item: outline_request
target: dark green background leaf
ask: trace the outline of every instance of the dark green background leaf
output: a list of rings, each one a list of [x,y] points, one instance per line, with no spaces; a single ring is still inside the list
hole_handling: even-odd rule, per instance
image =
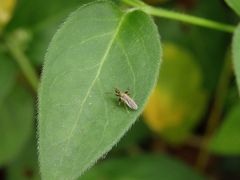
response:
[[[165,155],[141,155],[143,156],[138,156],[127,158],[118,158],[105,160],[104,162],[97,165],[92,169],[85,174],[81,179],[86,180],[92,180],[94,179],[103,180],[157,180],[161,179],[166,180],[186,180],[190,179],[199,180],[203,180],[204,178],[192,169],[179,161],[173,158],[171,158]]]
[[[0,105],[1,105],[4,99],[9,94],[13,87],[15,83],[16,75],[16,67],[12,59],[9,58],[5,55],[0,52],[0,86],[1,84],[0,93]]]
[[[38,166],[37,147],[37,143],[35,138],[36,138],[35,134],[33,132],[32,137],[33,138],[28,140],[30,140],[26,145],[24,149],[15,160],[8,165],[7,170],[7,179],[10,180],[27,180],[25,179],[34,180],[40,180],[39,168]]]
[[[33,126],[33,100],[30,94],[23,88],[18,85],[14,86],[14,90],[5,98],[3,102],[0,106],[0,135],[1,139],[0,144],[0,165],[7,163],[17,156],[17,155],[23,148],[25,144],[30,136],[32,132]]]
[[[95,3],[83,6],[70,16],[54,37],[50,45],[47,55],[43,73],[39,99],[39,140],[41,173],[43,179],[71,179],[76,178],[84,171],[92,165],[104,154],[109,151],[112,147],[130,127],[140,114],[153,87],[157,77],[160,64],[160,48],[159,37],[155,26],[150,17],[140,11],[133,11],[123,12],[118,9],[112,3],[99,1]],[[114,86],[123,90],[130,89],[131,96],[135,99],[139,106],[137,111],[130,110],[123,106],[118,106],[116,97],[114,97]],[[106,94],[112,91],[112,95]]]
[[[8,31],[12,31],[20,28],[27,29],[30,33],[32,37],[30,44],[28,44],[28,48],[27,53],[29,55],[30,59],[34,64],[40,66],[43,62],[45,53],[48,45],[52,37],[65,17],[72,11],[76,9],[80,5],[94,0],[80,0],[82,1],[76,0],[50,0],[52,1],[44,0],[18,0],[16,9],[12,20],[8,26]]]
[[[239,140],[240,134],[239,128],[240,126],[240,105],[238,105],[233,108],[225,119],[220,128],[216,133],[212,140],[211,147],[212,151],[218,154],[231,155],[239,155],[240,153],[240,138]]]
[[[116,150],[116,151],[121,150],[127,150],[128,148],[131,149],[131,147],[136,147],[138,143],[139,143],[148,137],[151,133],[150,129],[149,129],[143,121],[143,118],[141,117],[138,118],[140,119],[136,121],[133,128],[130,129],[125,135],[118,143],[116,147],[114,147],[113,151]]]
[[[48,21],[53,20],[59,16],[69,11],[69,9],[71,10],[76,7],[79,3],[79,1],[77,0],[67,0],[69,1],[61,0],[53,0],[49,1],[45,0],[33,0],[35,1],[27,0],[18,0],[17,3],[16,9],[14,13],[14,15],[11,21],[8,26],[8,30],[11,30],[15,28],[24,27],[31,28]]]

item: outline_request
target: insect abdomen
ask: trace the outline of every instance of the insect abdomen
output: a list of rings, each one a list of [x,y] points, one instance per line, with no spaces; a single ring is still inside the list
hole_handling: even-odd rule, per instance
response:
[[[133,99],[128,96],[127,94],[123,94],[121,97],[121,100],[130,108],[134,110],[137,110],[138,108],[137,104],[135,103]]]

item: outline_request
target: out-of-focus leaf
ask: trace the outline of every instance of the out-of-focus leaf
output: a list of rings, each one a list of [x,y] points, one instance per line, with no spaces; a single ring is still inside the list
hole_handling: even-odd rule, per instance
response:
[[[15,15],[8,27],[8,30],[13,30],[17,28],[26,29],[30,32],[32,36],[32,40],[29,45],[29,49],[28,49],[27,53],[32,61],[33,61],[35,65],[41,65],[43,62],[45,53],[48,45],[52,37],[58,28],[61,23],[70,12],[80,5],[94,0],[81,0],[83,1],[75,0],[53,0],[49,1],[43,0],[19,0],[17,4]]]
[[[15,83],[16,73],[16,68],[12,60],[0,52],[0,105],[1,105],[3,101],[12,89]]]
[[[9,21],[12,16],[13,9],[14,9],[16,1],[14,0],[1,0],[0,3],[0,33],[4,27]]]
[[[144,111],[144,115],[146,122],[150,127],[150,128],[159,133],[166,138],[166,139],[176,143],[182,142],[191,132],[200,119],[203,113],[206,102],[206,94],[203,89],[202,74],[198,66],[194,61],[194,57],[188,52],[182,48],[172,44],[165,43],[164,48],[163,57],[163,61],[159,76],[158,84],[149,101]]]
[[[0,135],[1,139],[0,144],[0,166],[14,159],[21,150],[25,146],[28,139],[31,134],[33,125],[33,102],[32,98],[27,91],[23,88],[19,86],[15,86],[11,93],[4,99],[0,106]]]
[[[178,22],[166,20],[161,18],[157,18],[155,22],[157,23],[163,42],[168,41],[176,43],[182,46],[187,50],[194,54],[194,61],[200,65],[201,70],[203,73],[203,83],[204,87],[207,91],[211,93],[215,90],[218,80],[220,74],[223,66],[224,60],[225,55],[229,45],[229,40],[230,34],[210,29]],[[202,17],[210,19],[221,22],[232,23],[233,19],[234,19],[231,13],[229,13],[224,5],[225,4],[218,0],[200,0],[195,2],[195,7],[185,13],[196,15],[194,16]],[[170,6],[171,9],[176,9],[176,11],[182,11],[179,6],[175,7]]]
[[[240,153],[240,139],[239,141],[240,133],[239,129],[240,125],[240,103],[233,108],[224,120],[224,121],[219,129],[216,133],[212,140],[211,145],[211,150],[216,153],[218,154],[231,155],[239,155]]]
[[[238,25],[237,29],[235,31],[233,38],[233,61],[235,73],[237,81],[237,83],[239,91],[240,93],[240,25]]]
[[[81,179],[84,180],[90,180],[94,179],[103,180],[157,180],[161,179],[168,180],[183,180],[192,179],[196,180],[205,179],[205,178],[183,163],[177,160],[172,158],[165,155],[141,155],[143,156],[138,156],[127,158],[120,158],[110,159],[103,162],[103,163],[96,166],[91,170],[86,173]]]
[[[240,15],[240,1],[238,0],[225,0],[230,7],[239,15]]]
[[[142,118],[141,118],[134,124],[134,128],[131,128],[128,132],[121,140],[117,145],[115,149],[117,150],[125,148],[128,148],[135,145],[139,145],[137,144],[142,140],[147,137],[147,135],[151,133],[151,132],[144,122]]]
[[[26,27],[30,29],[35,26],[41,24],[43,24],[55,19],[56,18],[69,11],[69,9],[72,10],[72,8],[76,7],[80,4],[78,0],[67,0],[69,1],[61,0],[53,0],[49,1],[45,0],[33,0],[35,1],[29,0],[18,0],[17,3],[16,9],[14,13],[14,15],[8,27],[9,31],[19,27]]]
[[[27,145],[24,149],[15,160],[8,165],[7,170],[7,179],[10,180],[24,180],[28,179],[35,180],[40,180],[39,168],[38,167],[37,148],[37,144],[35,140],[33,139],[30,141],[29,141]]]
[[[194,26],[192,26],[191,30],[188,35],[184,34],[190,39],[190,45],[193,50],[196,59],[202,68],[204,79],[204,85],[210,92],[214,92],[222,70],[225,58],[226,52],[228,48],[229,44],[229,40],[230,34],[206,28]],[[206,18],[221,22],[230,23],[232,18],[229,14],[224,5],[225,4],[218,0],[200,0],[196,5],[196,10],[195,8],[193,14],[197,16]]]
[[[151,18],[143,12],[136,10],[124,12],[119,10],[115,5],[106,1],[99,1],[81,7],[70,16],[61,28],[55,35],[51,43],[46,57],[39,97],[39,144],[41,172],[43,179],[73,179],[78,177],[98,159],[112,148],[135,121],[140,114],[155,83],[160,65],[160,47],[159,36],[155,26]],[[113,92],[115,87],[125,90],[129,87],[131,95],[136,101],[139,108],[135,111],[123,106],[118,106],[117,99],[114,95],[106,95],[106,92]]]
[[[57,30],[60,23],[64,18],[66,16],[61,16],[61,18],[55,20],[55,22],[52,22],[46,25],[46,28],[43,28],[32,32],[32,40],[29,45],[29,50],[28,48],[27,53],[35,65],[42,65],[47,48],[54,34]]]

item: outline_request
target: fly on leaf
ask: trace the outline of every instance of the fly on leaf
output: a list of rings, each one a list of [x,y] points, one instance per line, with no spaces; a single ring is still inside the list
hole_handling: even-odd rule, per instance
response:
[[[129,92],[128,91],[122,92],[116,88],[115,90],[115,94],[118,98],[119,96],[119,103],[123,102],[124,103],[131,109],[136,110],[138,109],[138,106],[134,100],[129,96]]]

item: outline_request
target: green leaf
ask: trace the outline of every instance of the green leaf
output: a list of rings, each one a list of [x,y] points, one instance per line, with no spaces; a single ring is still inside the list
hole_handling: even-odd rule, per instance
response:
[[[240,25],[238,25],[237,29],[235,31],[233,38],[233,61],[235,73],[238,87],[240,93]]]
[[[121,11],[111,3],[104,1],[99,1],[81,7],[71,15],[60,29],[55,35],[51,43],[46,56],[39,96],[39,154],[41,173],[43,179],[74,179],[81,175],[85,170],[91,166],[103,155],[109,151],[130,127],[141,113],[153,87],[157,77],[160,64],[160,44],[157,30],[153,22],[149,16],[138,10],[123,12]],[[137,111],[131,110],[125,106],[118,106],[117,97],[114,96],[114,87],[124,90],[129,88],[131,95],[139,106]]]
[[[100,164],[96,166],[91,170],[86,173],[81,179],[85,180],[100,179],[110,179],[119,180],[123,179],[128,180],[157,180],[161,179],[172,180],[181,180],[192,179],[196,180],[205,179],[205,178],[183,163],[178,160],[172,158],[165,155],[141,155],[143,156],[138,156],[127,158],[119,158],[111,159],[107,160]]]
[[[5,97],[9,94],[15,83],[16,73],[16,68],[14,64],[12,59],[10,59],[0,52],[0,86],[1,84],[0,93],[0,105],[1,105]]]
[[[238,0],[225,0],[228,5],[239,15],[240,15],[240,1]]]
[[[25,145],[25,144],[32,132],[33,122],[33,102],[32,98],[27,91],[23,88],[19,86],[15,86],[13,91],[5,98],[3,102],[0,106],[0,135],[1,139],[0,144],[0,166],[10,161],[15,158]]]
[[[216,153],[218,154],[231,155],[239,155],[240,153],[240,139],[239,141],[240,133],[239,129],[240,125],[240,104],[238,104],[232,109],[225,119],[223,123],[219,129],[214,136],[211,143],[211,150]]]

